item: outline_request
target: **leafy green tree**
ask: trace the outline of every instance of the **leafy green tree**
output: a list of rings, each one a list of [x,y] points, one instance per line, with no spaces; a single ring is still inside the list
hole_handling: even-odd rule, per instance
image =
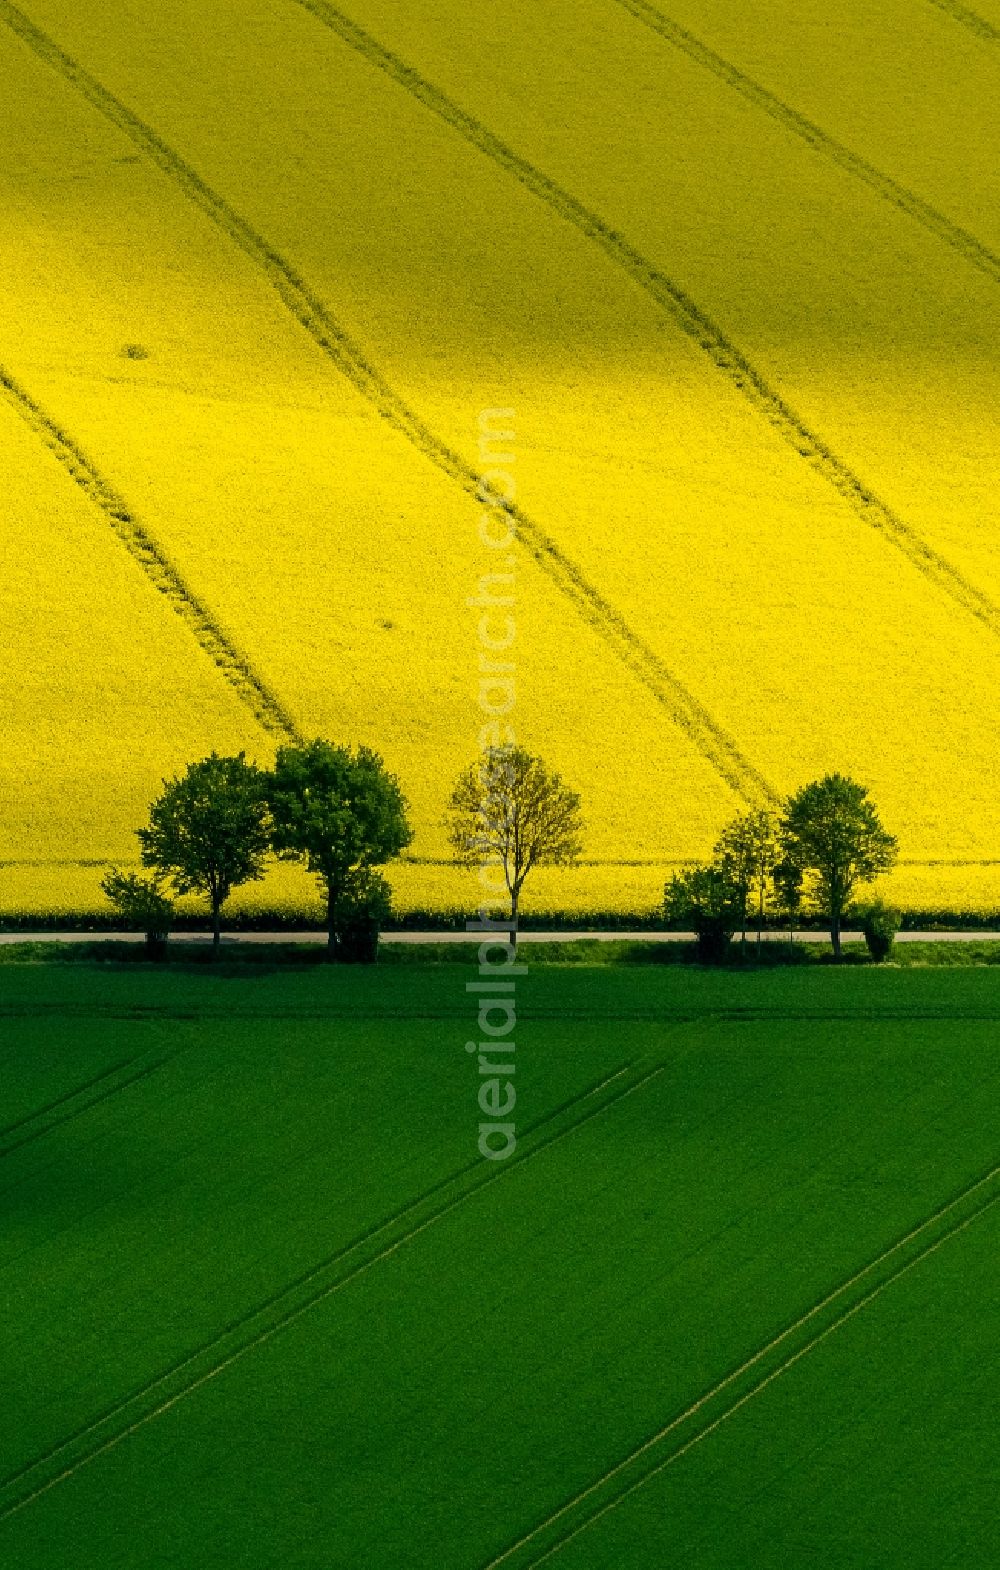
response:
[[[144,866],[171,880],[178,893],[206,894],[210,902],[213,928],[213,946],[217,954],[221,935],[221,908],[234,888],[263,877],[270,836],[264,774],[241,753],[235,757],[214,754],[189,766],[183,775],[165,783],[163,792],[150,808],[150,827],[138,830]]]
[[[865,787],[837,772],[807,785],[788,800],[782,821],[781,835],[784,858],[802,871],[816,874],[820,896],[829,914],[832,946],[837,957],[841,955],[841,930],[844,911],[854,889],[892,868],[899,852],[896,838],[885,829]]]
[[[162,880],[157,876],[146,878],[134,873],[126,874],[115,868],[105,876],[101,883],[102,891],[119,911],[128,930],[139,930],[145,933],[147,955],[158,959],[164,957],[174,917],[174,904],[162,887]]]
[[[789,929],[789,943],[793,942],[796,922],[801,912],[805,894],[803,869],[790,861],[782,860],[773,868],[772,881],[777,905],[787,921]]]
[[[573,865],[581,854],[583,826],[580,796],[540,759],[518,745],[506,744],[485,749],[480,762],[468,766],[457,779],[450,798],[448,825],[450,842],[460,863],[467,866],[500,865],[510,900],[510,945],[516,952],[521,888],[535,866]]]
[[[716,861],[724,868],[736,892],[741,933],[741,945],[745,947],[748,907],[752,905],[756,915],[756,933],[759,950],[765,912],[774,870],[779,858],[778,821],[775,814],[765,808],[750,811],[737,816],[723,832],[715,848]]]
[[[363,745],[355,750],[318,739],[307,744],[280,748],[267,787],[273,825],[273,848],[283,860],[300,860],[319,880],[325,894],[329,948],[332,953],[345,948],[345,935],[360,905],[384,897],[386,884],[373,882],[372,870],[398,856],[412,840],[403,791],[378,754]]]
[[[720,860],[712,864],[694,867],[673,875],[667,883],[664,892],[664,916],[668,925],[682,930],[690,928],[696,935],[699,959],[707,963],[719,963],[724,960],[741,917],[741,907],[745,911],[745,892],[735,879],[730,865]]]

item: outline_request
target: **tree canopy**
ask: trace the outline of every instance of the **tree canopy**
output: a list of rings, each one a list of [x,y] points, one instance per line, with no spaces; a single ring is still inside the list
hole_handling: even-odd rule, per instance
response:
[[[664,916],[669,926],[694,930],[700,959],[715,964],[724,959],[731,940],[745,910],[746,892],[734,879],[732,868],[723,861],[719,860],[711,864],[696,866],[672,875],[664,889]]]
[[[268,782],[268,797],[273,821],[272,843],[281,859],[302,861],[320,880],[326,895],[329,946],[336,949],[353,912],[385,900],[385,885],[374,881],[373,869],[395,858],[412,840],[405,797],[399,784],[376,752],[362,745],[355,750],[319,739],[304,745],[281,747]]]
[[[776,814],[766,807],[741,813],[726,826],[715,848],[716,863],[723,869],[732,884],[736,895],[742,938],[745,944],[748,908],[752,898],[757,920],[757,940],[759,946],[770,885],[779,856]]]
[[[841,929],[844,910],[856,887],[891,869],[897,859],[898,845],[894,836],[885,829],[866,787],[836,772],[806,785],[788,800],[780,830],[785,861],[818,879],[820,897],[829,913],[834,952],[841,953]]]
[[[138,831],[143,865],[170,879],[178,892],[207,894],[212,910],[214,946],[219,948],[222,906],[234,888],[263,876],[270,838],[264,774],[241,753],[233,757],[213,754],[189,765],[184,774],[165,783],[163,791],[151,807],[149,826]]]
[[[163,890],[161,876],[144,877],[135,873],[126,873],[114,868],[102,880],[101,887],[108,899],[118,910],[127,927],[145,932],[147,951],[155,957],[162,957],[174,919],[174,908],[172,900]]]
[[[449,806],[449,839],[459,862],[468,866],[500,865],[509,899],[511,942],[516,945],[520,893],[527,877],[536,866],[571,865],[580,858],[583,826],[580,797],[544,761],[519,745],[508,744],[486,748],[480,760],[464,770],[454,785]]]

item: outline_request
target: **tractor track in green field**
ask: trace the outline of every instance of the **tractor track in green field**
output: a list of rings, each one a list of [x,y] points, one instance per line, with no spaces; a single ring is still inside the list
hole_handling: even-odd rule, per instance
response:
[[[0,1521],[14,1515],[204,1385],[320,1303],[399,1250],[467,1200],[521,1169],[526,1163],[615,1106],[665,1071],[666,1064],[644,1065],[633,1060],[561,1104],[525,1130],[522,1139],[540,1131],[569,1111],[578,1114],[476,1181],[468,1181],[487,1164],[478,1159],[435,1183],[393,1214],[304,1273],[279,1292],[229,1324],[190,1354],[0,1481]],[[415,1223],[376,1252],[329,1279],[322,1279],[361,1248],[409,1217]],[[426,1215],[413,1215],[456,1183],[465,1185]],[[34,1476],[55,1461],[61,1468],[48,1478]],[[253,1334],[239,1338],[265,1315],[269,1316]],[[184,1376],[178,1389],[163,1389],[178,1376]],[[206,1367],[195,1367],[207,1355],[217,1358]],[[140,1403],[151,1396],[154,1404],[142,1411]],[[586,1105],[610,1090],[596,1105]],[[298,1302],[294,1294],[306,1293]]]
[[[35,1113],[0,1132],[0,1160],[80,1116],[131,1086],[147,1078],[178,1055],[185,1047],[163,1056],[110,1086],[106,1086],[87,1100],[69,1105],[121,1069],[133,1067],[145,1055],[140,1053],[118,1065]],[[26,1126],[40,1119],[49,1111],[55,1111],[56,1115],[32,1128]],[[6,1139],[7,1134],[19,1131],[17,1139]]]
[[[725,1223],[713,1232],[704,1234],[696,1246],[678,1254],[660,1280],[661,1287],[666,1287],[678,1269],[692,1261],[706,1256],[718,1242],[736,1229],[742,1222],[750,1220],[759,1212],[760,1202],[757,1197],[743,1209],[731,1212]],[[732,1096],[724,1098],[707,1112],[701,1124],[717,1123],[720,1113],[725,1113],[732,1105],[745,1104],[747,1096],[769,1083],[772,1075],[767,1074],[738,1087]],[[807,1196],[812,1179],[830,1174],[828,1154],[792,1182],[786,1183],[784,1194],[796,1193],[800,1202]],[[852,1184],[860,1184],[876,1176],[884,1168],[884,1156],[880,1151],[868,1165],[852,1168]],[[757,1161],[751,1159],[741,1170],[741,1181],[751,1174],[766,1167],[768,1157],[764,1155]],[[944,1107],[945,1113],[951,1113],[966,1103],[968,1094],[964,1091]],[[905,1109],[919,1099],[923,1090],[922,1086],[911,1096],[907,1096],[899,1106]],[[768,1205],[773,1205],[782,1191],[773,1188],[768,1195]]]
[[[20,1118],[0,1128],[0,1153],[2,1153],[2,1144],[8,1135],[15,1133],[27,1125],[64,1106],[67,1102],[76,1098],[119,1071],[128,1067],[138,1060],[141,1054],[137,1054],[132,1057],[120,1061],[103,1070],[86,1081]]]
[[[242,651],[238,649],[213,615],[191,589],[156,539],[74,440],[61,428],[11,375],[0,366],[0,392],[74,482],[105,517],[117,538],[148,580],[183,621],[219,673],[264,729],[287,741],[300,739],[293,720]],[[0,4],[0,17],[7,18]]]
[[[830,445],[817,434],[716,323],[677,282],[658,269],[627,238],[489,130],[327,0],[295,0],[376,69],[384,73],[591,241],[660,307],[794,452],[851,507],[855,514],[903,556],[926,579],[996,636],[1000,636],[1000,607],[888,506]]]
[[[475,501],[491,498],[516,524],[519,544],[573,606],[582,619],[650,693],[669,718],[706,759],[739,799],[754,805],[777,802],[777,792],[709,712],[531,516],[485,485],[481,473],[438,438],[407,404],[285,258],[152,129],[8,0],[0,0],[0,20],[141,150],[250,259],[298,323],[359,394],[374,407],[387,423]]]
[[[929,0],[929,3],[955,20],[961,23],[982,39],[993,42],[1000,41],[1000,28],[956,0]]]
[[[497,1570],[506,1565],[512,1570],[532,1570],[557,1555],[563,1548],[710,1435],[883,1292],[1000,1202],[1000,1168],[999,1164],[969,1184],[832,1291],[602,1475],[480,1568]],[[702,1428],[664,1455],[657,1453],[665,1442],[699,1415],[711,1418]],[[860,1286],[863,1294],[836,1308],[833,1317],[814,1330],[814,1321]],[[711,1406],[722,1394],[734,1395],[734,1385],[740,1393],[712,1417]],[[767,1358],[781,1349],[781,1357],[775,1367],[767,1368]],[[740,1391],[738,1382],[751,1373],[756,1381]],[[798,1332],[809,1329],[806,1341],[794,1344]],[[924,1235],[944,1221],[945,1227],[928,1238]],[[755,1377],[763,1365],[767,1369],[762,1378]],[[892,1264],[886,1275],[878,1274],[883,1267]],[[654,1462],[641,1470],[636,1463]],[[551,1528],[559,1529],[546,1543]]]
[[[986,245],[918,195],[851,150],[719,54],[647,0],[613,0],[626,12],[708,71],[809,146],[876,192],[881,198],[917,222],[996,283],[1000,281],[1000,258]]]

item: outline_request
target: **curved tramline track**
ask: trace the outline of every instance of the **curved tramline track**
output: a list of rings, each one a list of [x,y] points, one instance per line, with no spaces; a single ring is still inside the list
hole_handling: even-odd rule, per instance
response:
[[[635,283],[656,301],[724,376],[768,422],[785,443],[849,504],[853,511],[959,607],[1000,637],[1000,607],[879,497],[785,399],[709,315],[676,283],[603,219],[474,118],[327,0],[296,0],[348,46],[397,83],[596,245]],[[995,275],[1000,282],[1000,259],[994,257],[998,270]],[[0,16],[11,8],[2,0]]]
[[[0,367],[0,393],[42,442],[63,469],[104,516],[116,536],[151,583],[187,625],[199,645],[242,702],[266,731],[285,740],[298,740],[298,732],[288,711],[254,668],[247,656],[235,645],[203,602],[196,596],[154,537],[84,452],[7,371]]]
[[[619,6],[689,58],[707,70],[816,151],[875,191],[882,199],[917,222],[995,282],[1000,283],[1000,257],[968,231],[957,224],[917,194],[852,151],[719,54],[647,0],[613,0]]]
[[[262,273],[286,307],[362,397],[368,401],[392,427],[474,499],[500,505],[516,523],[519,544],[573,605],[578,613],[634,675],[740,799],[751,804],[776,802],[779,794],[723,728],[534,519],[518,506],[485,488],[480,472],[440,440],[406,403],[284,257],[153,130],[7,0],[0,0],[0,17],[44,62],[55,69],[183,190],[184,194],[243,251]]]

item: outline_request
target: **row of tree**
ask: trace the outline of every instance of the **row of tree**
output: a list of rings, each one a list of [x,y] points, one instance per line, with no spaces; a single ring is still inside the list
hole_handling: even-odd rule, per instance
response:
[[[227,757],[214,754],[189,765],[183,774],[167,782],[150,809],[148,825],[137,831],[146,876],[114,869],[101,886],[129,922],[145,930],[151,951],[163,949],[173,920],[173,895],[198,894],[209,899],[215,948],[220,945],[222,908],[234,889],[263,877],[269,856],[300,863],[318,879],[325,901],[329,949],[349,958],[373,958],[378,931],[390,909],[390,887],[378,869],[400,854],[413,840],[403,791],[378,754],[363,745],[355,750],[318,739],[306,745],[281,747],[272,770],[262,770],[243,754]],[[516,947],[519,900],[524,882],[535,866],[573,863],[583,845],[580,800],[543,761],[516,745],[493,747],[460,774],[450,797],[447,824],[451,844],[459,864],[499,869],[510,905],[510,942]]]
[[[148,826],[138,829],[142,864],[153,876],[113,872],[103,881],[103,890],[128,919],[146,930],[152,949],[164,944],[173,918],[173,894],[200,894],[209,899],[216,950],[220,941],[222,908],[234,889],[263,877],[269,855],[301,863],[318,878],[325,898],[329,948],[345,950],[370,943],[389,907],[389,887],[377,869],[399,854],[412,840],[403,792],[378,755],[363,745],[355,750],[318,740],[306,745],[281,747],[272,770],[263,770],[244,756],[211,756],[190,764],[184,774],[167,782],[150,809]]]
[[[138,836],[147,877],[115,870],[102,886],[128,919],[145,928],[153,945],[167,941],[175,895],[197,893],[209,899],[215,946],[220,942],[222,908],[235,888],[263,877],[269,855],[298,862],[319,880],[325,902],[329,947],[349,957],[370,958],[390,906],[390,889],[380,870],[413,840],[402,788],[376,752],[319,741],[279,749],[273,769],[262,770],[244,756],[211,756],[191,764],[181,776],[166,782]],[[804,786],[778,811],[762,809],[741,814],[723,831],[710,862],[676,873],[664,888],[664,916],[671,925],[694,929],[704,958],[720,957],[738,930],[745,946],[748,925],[756,924],[758,945],[764,924],[778,915],[792,926],[807,908],[828,913],[834,953],[840,955],[843,917],[858,887],[892,868],[898,842],[884,827],[865,787],[838,773]],[[508,897],[510,943],[516,948],[521,891],[535,867],[575,864],[583,849],[581,800],[543,760],[514,745],[492,747],[459,775],[448,802],[447,829],[457,863],[484,871],[484,902],[493,905],[501,891]]]
[[[738,930],[745,947],[748,923],[756,923],[758,946],[766,919],[778,915],[792,928],[805,910],[817,910],[828,915],[833,952],[840,958],[843,919],[858,888],[891,869],[898,856],[897,840],[884,826],[866,788],[837,772],[807,785],[789,798],[781,811],[762,809],[741,814],[728,825],[717,843],[712,861],[675,875],[665,886],[664,910],[667,921],[694,929],[704,958],[720,958]],[[895,915],[878,903],[866,912],[866,937],[875,953],[894,928]]]

